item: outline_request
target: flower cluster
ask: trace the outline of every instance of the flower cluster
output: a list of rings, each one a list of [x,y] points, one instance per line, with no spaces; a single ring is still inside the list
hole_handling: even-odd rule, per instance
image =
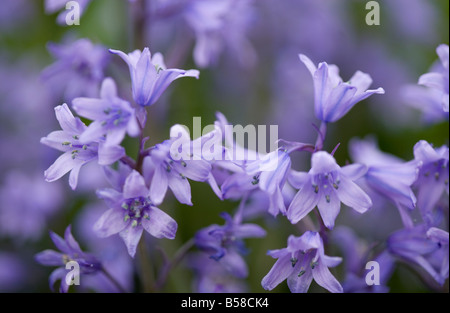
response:
[[[437,148],[430,140],[416,138],[402,157],[385,152],[374,137],[344,139],[335,127],[359,103],[386,97],[384,88],[369,89],[375,79],[358,69],[348,81],[342,80],[338,66],[324,61],[317,64],[304,54],[287,50],[312,83],[310,106],[301,106],[310,113],[305,118],[315,118],[320,124],[305,129],[305,134],[312,133],[312,140],[293,131],[277,140],[277,147],[271,151],[257,151],[239,141],[229,131],[231,126],[224,114],[217,112],[213,127],[192,138],[189,131],[181,124],[168,124],[169,133],[163,135],[157,129],[166,111],[158,105],[175,88],[181,78],[194,78],[193,85],[200,79],[200,72],[183,62],[192,46],[192,62],[202,69],[218,66],[220,56],[239,55],[237,61],[248,71],[258,60],[250,36],[250,27],[258,18],[256,1],[248,0],[155,0],[148,9],[148,1],[129,1],[130,11],[140,28],[152,19],[151,29],[173,18],[185,28],[168,54],[152,53],[148,46],[130,52],[103,47],[83,38],[67,44],[49,44],[48,48],[56,61],[41,72],[44,82],[54,87],[58,105],[53,109],[60,128],[41,138],[41,144],[61,152],[44,172],[44,181],[55,182],[68,174],[68,184],[73,191],[95,193],[102,208],[89,223],[89,230],[102,240],[116,240],[124,242],[101,255],[84,252],[72,235],[72,226],[67,227],[63,238],[51,232],[50,237],[60,252],[46,250],[36,255],[35,260],[44,266],[56,266],[49,279],[51,289],[61,279],[59,292],[68,292],[74,274],[67,275],[67,263],[74,262],[80,266],[80,274],[89,276],[97,283],[103,279],[117,291],[129,291],[136,282],[112,276],[107,266],[128,269],[134,265],[140,291],[162,291],[175,267],[181,264],[194,271],[194,290],[201,292],[242,292],[248,290],[246,279],[251,275],[257,275],[262,289],[272,291],[284,282],[292,293],[303,293],[312,290],[312,281],[329,292],[389,292],[389,280],[399,262],[410,264],[436,290],[444,286],[448,278],[448,243],[449,147],[444,144]],[[430,104],[424,111],[427,121],[448,120],[449,86],[449,45],[442,44],[437,47],[438,64],[418,79],[418,84],[402,90],[404,98]],[[239,202],[236,212],[222,212],[219,216],[226,221],[222,226],[205,216],[193,230],[182,217],[196,210],[195,187],[207,185],[208,203]],[[286,248],[269,250],[266,254],[276,260],[272,267],[268,256],[255,273],[249,263],[248,241],[275,244],[272,238],[287,240]],[[0,190],[0,199],[10,207],[19,201],[26,202],[11,188],[20,176],[14,175],[6,181],[9,188]],[[367,285],[366,270],[371,261],[381,267],[375,286]],[[103,182],[81,189],[83,172],[97,171],[90,178],[102,175]],[[25,228],[20,222],[3,227],[3,217],[11,212],[1,209],[0,215],[1,232],[14,234],[14,229]],[[33,197],[39,210],[51,212],[54,208],[35,192]],[[53,13],[63,8],[62,1],[45,1],[46,13]],[[171,256],[164,250],[163,244],[181,247]],[[94,199],[82,194],[83,201],[74,206],[75,210]],[[180,245],[179,233],[190,234],[191,239]],[[287,226],[279,234],[272,226],[278,222]],[[372,232],[365,242],[357,236],[365,231]],[[311,49],[311,55],[322,58],[321,49]],[[348,158],[343,159],[341,143],[348,148]],[[122,247],[125,252],[125,262],[116,257]],[[237,75],[227,86],[240,83],[242,78]],[[91,1],[79,2],[83,13]],[[283,84],[276,92],[283,93],[290,84]],[[301,97],[304,90],[295,87],[296,97]],[[60,24],[66,15],[62,11],[57,19]],[[370,223],[357,222],[367,215]],[[109,61],[117,66],[108,72]],[[253,139],[247,131],[247,143]],[[189,97],[189,89],[181,89]],[[185,99],[177,98],[182,106]],[[181,114],[191,115],[187,109]]]

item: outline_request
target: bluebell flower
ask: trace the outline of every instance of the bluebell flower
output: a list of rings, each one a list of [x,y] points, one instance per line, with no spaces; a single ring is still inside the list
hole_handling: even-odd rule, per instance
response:
[[[145,48],[142,52],[140,50],[136,50],[128,54],[126,54],[122,51],[110,49],[110,52],[118,55],[128,64],[131,78],[133,98],[136,103],[140,106],[149,106],[154,104],[173,81],[179,78],[186,77],[194,77],[198,79],[200,73],[196,70],[168,69],[167,70],[163,57],[160,53],[155,53],[152,57],[149,48]]]
[[[375,141],[371,139],[363,140],[353,139],[350,143],[350,151],[353,161],[366,165],[368,169],[366,173],[362,178],[369,187],[390,200],[398,206],[402,206],[412,211],[416,205],[416,197],[411,187],[417,179],[422,162],[417,160],[406,162],[392,155],[380,151]]]
[[[437,47],[436,51],[440,59],[440,67],[434,71],[422,75],[419,79],[419,84],[440,91],[442,95],[442,108],[444,112],[449,112],[449,45],[442,44]]]
[[[284,147],[279,149],[261,157],[261,159],[247,164],[246,171],[253,179],[252,184],[256,185],[263,191],[269,195],[269,200],[270,204],[268,209],[269,213],[275,216],[280,212],[284,215],[286,214],[286,208],[282,191],[287,180],[288,175],[291,168],[291,161],[289,153]]]
[[[313,279],[322,287],[333,293],[343,293],[342,286],[331,273],[328,268],[338,266],[342,260],[340,257],[330,257],[326,255],[325,256],[323,242],[319,234],[315,232],[307,231],[301,237],[289,236],[287,248],[268,251],[268,254],[277,260],[267,275],[262,280],[262,285],[265,290],[272,290],[286,279],[291,293],[306,293]]]
[[[445,145],[439,148],[434,148],[427,142],[421,139],[414,147],[414,154],[415,160],[422,163],[422,165],[415,186],[418,190],[417,195],[417,206],[421,212],[422,216],[426,216],[435,206],[441,198],[445,191],[449,196],[449,148]]]
[[[80,142],[80,138],[84,131],[88,128],[79,118],[74,116],[66,104],[55,107],[55,113],[62,130],[51,132],[47,137],[41,138],[41,143],[58,150],[64,152],[44,173],[46,181],[51,182],[57,180],[70,171],[69,184],[73,190],[77,185],[79,172],[82,166],[89,162],[98,160],[99,164],[104,165],[112,164],[119,159],[125,154],[124,148],[120,146],[106,146],[103,141],[84,142]]]
[[[240,278],[244,278],[248,276],[248,268],[246,263],[242,256],[246,251],[243,239],[248,238],[257,238],[266,236],[266,231],[256,224],[242,224],[242,217],[239,211],[233,219],[228,213],[222,213],[221,217],[225,219],[225,225],[221,226],[217,225],[211,225],[197,232],[195,236],[195,243],[199,249],[207,253],[210,257],[218,262],[233,275]]]
[[[202,151],[202,141],[205,137],[200,137],[193,141],[191,141],[188,133],[181,125],[174,125],[171,129],[171,139],[165,141],[159,144],[155,145],[146,159],[150,163],[149,170],[153,170],[150,175],[144,168],[144,174],[151,177],[150,192],[150,196],[157,205],[162,202],[168,189],[170,188],[177,200],[182,204],[192,205],[191,198],[191,191],[188,179],[202,182],[211,180],[211,164],[203,158]]]
[[[127,177],[124,183],[122,192],[109,188],[101,189],[97,190],[97,196],[105,201],[110,209],[106,211],[94,225],[94,229],[100,237],[108,237],[118,233],[127,247],[130,256],[134,257],[137,246],[144,230],[159,239],[163,238],[174,239],[178,227],[176,222],[167,214],[155,206],[152,200],[149,196],[149,189],[146,185],[144,179],[137,171],[133,170]]]
[[[395,256],[401,259],[424,269],[435,281],[441,285],[443,285],[447,277],[448,279],[448,246],[440,244],[441,234],[434,233],[434,230],[428,233],[430,227],[425,223],[408,228],[405,228],[395,232],[387,239],[387,246],[390,253]],[[447,234],[447,243],[448,241],[448,232]],[[445,276],[441,275],[442,272]]]
[[[55,62],[43,70],[42,77],[49,85],[49,90],[58,93],[62,92],[64,100],[68,102],[74,98],[82,96],[95,97],[98,95],[98,87],[104,77],[104,70],[109,61],[110,57],[106,50],[103,46],[94,44],[89,40],[84,38],[65,44],[56,44],[52,43],[48,44],[48,50],[56,60]]]
[[[341,202],[360,213],[364,213],[372,206],[372,202],[370,198],[354,181],[363,176],[367,170],[366,166],[359,164],[353,164],[345,166],[341,168],[336,162],[333,156],[323,150],[312,154],[311,169],[308,173],[292,171],[289,178],[290,183],[299,190],[292,201],[287,211],[287,217],[294,225],[298,222],[317,206],[325,226],[331,230],[334,226],[335,220],[340,210]]]
[[[68,262],[73,261],[77,262],[80,267],[80,274],[92,274],[102,270],[102,265],[93,255],[83,252],[78,243],[71,234],[71,227],[70,225],[65,229],[64,239],[52,232],[50,232],[50,236],[55,245],[60,251],[59,252],[52,250],[46,250],[39,253],[35,256],[35,260],[39,263],[46,266],[58,266],[58,268],[52,272],[49,279],[50,287],[53,291],[53,285],[57,280],[61,280],[60,292],[65,293],[68,291],[69,286],[66,282],[74,277],[66,277],[70,272],[64,267]],[[70,274],[74,275],[71,271]]]
[[[427,237],[431,239],[433,241],[438,243],[443,251],[444,251],[440,270],[440,274],[443,279],[448,279],[449,275],[449,232],[435,227],[431,227],[426,233]]]
[[[380,88],[373,90],[367,90],[373,81],[368,74],[358,71],[352,76],[348,82],[344,82],[340,76],[338,67],[334,65],[329,65],[325,62],[320,63],[317,68],[309,58],[300,53],[300,59],[305,65],[310,72],[314,80],[315,100],[314,106],[316,117],[320,120],[328,123],[335,122],[341,118],[357,103],[365,99],[374,94],[384,94],[384,89]]]
[[[100,140],[106,134],[105,145],[110,146],[119,145],[127,132],[131,137],[135,137],[139,135],[141,131],[135,113],[135,111],[127,101],[120,99],[117,95],[117,89],[114,82],[111,78],[107,78],[103,81],[100,93],[101,99],[85,98],[75,98],[72,102],[73,107],[77,114],[93,121],[81,135],[79,139],[81,143],[87,143]]]
[[[187,261],[188,267],[193,269],[195,275],[193,280],[194,292],[203,293],[241,293],[249,291],[244,279],[240,279],[234,276],[218,262],[212,259],[202,252],[197,253],[194,253],[187,256]]]

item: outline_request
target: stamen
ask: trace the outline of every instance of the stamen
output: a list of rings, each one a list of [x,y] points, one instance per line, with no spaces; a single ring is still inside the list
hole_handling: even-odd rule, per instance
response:
[[[330,203],[330,197],[331,196],[327,195],[324,197],[326,198],[326,202],[329,203]]]

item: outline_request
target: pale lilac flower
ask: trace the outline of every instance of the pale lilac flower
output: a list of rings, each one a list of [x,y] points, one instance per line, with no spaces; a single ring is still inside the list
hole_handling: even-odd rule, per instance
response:
[[[415,160],[422,163],[418,178],[415,184],[418,190],[417,195],[417,205],[423,216],[432,210],[441,198],[445,191],[449,196],[449,148],[445,145],[439,148],[435,148],[427,142],[421,139],[414,147],[414,154]]]
[[[437,47],[436,51],[440,59],[440,68],[435,71],[428,73],[422,75],[419,79],[419,84],[426,86],[433,89],[439,90],[442,94],[442,108],[444,112],[449,112],[449,45],[442,44]]]
[[[390,200],[398,206],[400,205],[412,210],[416,207],[416,198],[411,188],[418,176],[420,167],[423,162],[416,160],[405,162],[401,159],[389,154],[380,151],[375,141],[371,139],[362,140],[354,139],[350,142],[350,153],[353,161],[362,164],[366,165],[368,169],[366,173],[362,178],[369,187]]]
[[[442,109],[442,91],[432,88],[427,88],[423,86],[417,85],[406,85],[401,90],[401,96],[405,103],[407,105],[422,112],[423,116],[424,122],[429,123],[438,123],[449,119],[449,112]]]
[[[441,285],[443,285],[448,276],[448,245],[445,248],[433,235],[433,230],[429,235],[427,232],[430,228],[425,224],[421,224],[413,227],[402,229],[392,234],[387,241],[388,250],[393,255],[423,268],[435,281]],[[446,269],[441,266],[447,264]],[[447,276],[447,277],[440,274],[442,273]]]
[[[104,165],[112,164],[124,155],[124,148],[120,146],[106,146],[103,141],[101,142],[96,141],[87,143],[80,142],[80,138],[87,127],[79,118],[74,116],[66,104],[55,107],[55,113],[62,130],[52,132],[46,137],[41,138],[41,143],[58,150],[64,152],[44,173],[46,181],[51,182],[57,180],[70,171],[69,184],[72,189],[76,189],[79,172],[82,166],[89,162],[98,160],[99,164]]]
[[[93,120],[93,121],[81,135],[79,139],[81,143],[87,143],[100,140],[106,134],[105,145],[112,146],[120,144],[127,132],[131,137],[137,137],[140,133],[140,128],[135,113],[135,111],[127,101],[120,99],[117,95],[117,89],[114,82],[111,78],[107,78],[103,81],[100,93],[101,99],[85,98],[75,98],[72,102],[74,110],[81,116]]]
[[[433,241],[438,243],[442,248],[444,250],[444,254],[440,271],[440,274],[443,279],[447,279],[449,276],[449,232],[435,227],[431,227],[427,232],[426,234],[428,238],[429,238]]]
[[[340,210],[341,202],[360,213],[364,213],[372,206],[372,202],[369,197],[354,181],[363,176],[367,169],[364,165],[358,164],[353,164],[345,166],[341,168],[336,162],[333,156],[323,150],[312,154],[311,169],[308,173],[292,171],[289,180],[294,187],[300,189],[292,201],[288,209],[287,214],[288,219],[294,224],[298,222],[317,206],[325,226],[331,230],[334,226],[335,220]]]
[[[248,238],[257,238],[266,236],[266,231],[256,224],[242,224],[242,217],[240,211],[233,218],[227,213],[222,213],[221,217],[225,219],[225,225],[221,226],[217,225],[211,225],[197,232],[195,236],[195,242],[198,248],[208,254],[213,259],[218,262],[233,275],[240,278],[244,278],[248,276],[248,268],[246,263],[241,254],[245,254],[246,251],[243,239]]]
[[[241,280],[234,276],[218,262],[208,257],[206,254],[200,252],[198,253],[189,255],[187,261],[189,268],[193,269],[195,274],[193,286],[194,292],[203,293],[242,293],[248,291],[248,286],[246,285],[244,280]]]
[[[66,25],[66,18],[67,14],[71,11],[67,10],[66,9],[66,4],[70,1],[66,0],[46,0],[45,3],[45,13],[48,14],[52,14],[58,11],[62,12],[58,15],[57,20],[58,24],[62,25]],[[80,15],[82,15],[84,12],[86,8],[92,0],[76,0],[79,6]]]
[[[122,192],[109,188],[96,190],[98,197],[104,200],[110,209],[106,211],[94,225],[94,229],[100,237],[108,237],[118,233],[127,247],[130,256],[134,257],[137,247],[142,235],[144,229],[153,236],[160,239],[163,238],[174,239],[178,227],[176,222],[168,215],[154,205],[149,195],[149,190],[145,183],[144,179],[137,171],[133,170],[128,176],[124,183]]]
[[[315,100],[314,104],[316,117],[323,122],[335,122],[341,118],[357,103],[365,99],[374,94],[384,94],[384,89],[380,88],[373,90],[367,90],[373,81],[368,74],[358,71],[352,76],[348,82],[344,82],[339,75],[339,68],[335,65],[329,65],[325,62],[320,63],[317,68],[309,58],[302,54],[299,54],[300,59],[305,65],[310,72],[314,80]]]
[[[111,53],[119,55],[128,65],[131,78],[133,98],[136,103],[140,106],[149,106],[155,103],[174,80],[184,77],[194,77],[198,79],[200,73],[196,70],[167,69],[161,53],[155,53],[152,57],[149,48],[145,48],[142,52],[140,50],[136,50],[128,54],[126,54],[122,51],[110,49]]]
[[[292,293],[306,293],[313,279],[322,287],[333,293],[342,293],[343,290],[341,285],[331,273],[328,268],[337,266],[343,260],[338,257],[330,257],[325,255],[323,241],[319,234],[315,232],[307,231],[301,237],[289,236],[287,248],[276,250],[271,250],[267,253],[277,260],[267,275],[262,280],[262,285],[264,289],[271,290],[285,280],[287,281],[289,288]]]
[[[42,73],[42,78],[49,83],[49,91],[64,92],[63,99],[68,102],[74,98],[82,96],[95,97],[98,95],[98,87],[104,76],[104,70],[109,60],[109,56],[106,49],[102,46],[93,44],[90,40],[83,38],[67,44],[56,44],[52,43],[48,44],[48,50],[57,60],[51,65],[44,69]]]
[[[288,175],[291,168],[291,161],[289,153],[285,148],[281,148],[264,156],[259,160],[248,164],[246,168],[246,172],[253,177],[252,183],[258,186],[263,191],[269,195],[270,204],[268,209],[269,213],[275,216],[280,212],[284,215],[286,214],[286,208],[282,191],[287,180]]]
[[[71,234],[71,227],[70,225],[65,229],[64,239],[52,232],[50,232],[50,236],[55,245],[60,251],[59,252],[52,250],[46,250],[41,252],[35,256],[35,260],[39,263],[46,266],[57,266],[59,267],[50,274],[49,281],[50,287],[53,291],[53,285],[57,280],[61,280],[60,292],[65,293],[68,291],[69,286],[66,279],[70,280],[74,277],[67,277],[68,274],[74,275],[74,273],[67,270],[65,266],[68,262],[73,261],[77,262],[80,267],[80,274],[92,274],[102,270],[102,265],[93,255],[83,252],[78,243]]]
[[[191,141],[188,133],[181,125],[174,125],[171,129],[171,139],[165,141],[159,144],[155,145],[146,159],[150,164],[149,168],[153,170],[150,187],[150,196],[157,205],[162,202],[168,189],[170,188],[177,200],[182,204],[192,205],[191,198],[191,191],[188,179],[196,181],[210,181],[211,177],[211,164],[203,158],[202,149],[202,142],[211,135],[208,134]]]

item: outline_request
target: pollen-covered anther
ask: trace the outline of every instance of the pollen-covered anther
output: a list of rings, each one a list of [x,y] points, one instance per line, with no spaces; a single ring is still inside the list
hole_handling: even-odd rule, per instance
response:
[[[292,267],[295,267],[296,263],[297,265],[298,259],[293,257],[290,261],[291,261]]]

